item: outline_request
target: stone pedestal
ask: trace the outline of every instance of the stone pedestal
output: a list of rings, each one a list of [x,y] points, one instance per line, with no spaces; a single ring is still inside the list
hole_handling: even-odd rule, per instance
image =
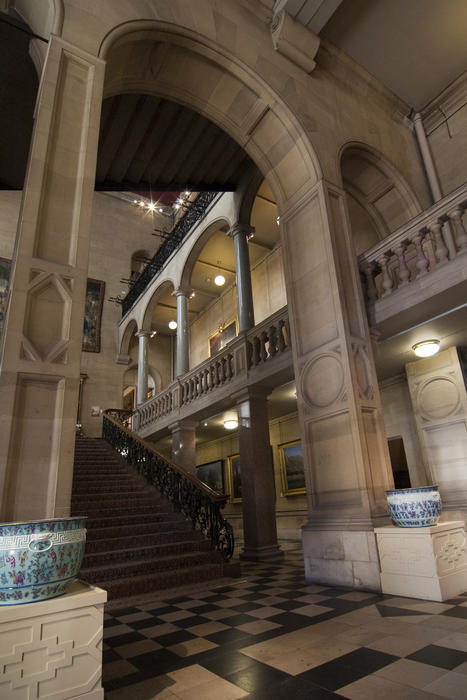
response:
[[[381,568],[382,593],[439,601],[451,598],[467,590],[467,551],[465,533],[465,525],[463,521],[453,521],[439,524],[431,527],[417,528],[402,528],[394,526],[375,528]]]
[[[54,599],[33,603],[0,607],[0,697],[4,700],[21,700],[57,697],[61,700],[104,700],[104,691],[101,684],[102,670],[102,641],[104,604],[108,594],[103,590],[78,581],[70,586],[67,594]]]

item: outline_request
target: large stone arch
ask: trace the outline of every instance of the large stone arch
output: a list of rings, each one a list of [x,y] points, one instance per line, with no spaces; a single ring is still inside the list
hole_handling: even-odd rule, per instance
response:
[[[172,287],[174,290],[177,289],[176,283],[173,279],[165,278],[157,285],[147,303],[142,314],[142,320],[140,326],[140,330],[150,331],[152,315],[154,310],[157,305],[159,299],[168,287]]]
[[[162,96],[185,105],[203,114],[235,139],[247,152],[268,180],[283,210],[321,178],[321,169],[311,144],[293,113],[260,77],[234,57],[204,38],[202,44],[195,32],[158,21],[143,20],[123,24],[109,32],[99,49],[99,56],[107,61],[104,96],[109,97],[119,93],[138,92]]]
[[[182,272],[180,279],[180,288],[188,290],[190,286],[190,281],[194,266],[204,246],[212,235],[217,231],[225,227],[228,231],[232,223],[225,219],[217,219],[212,222],[204,229],[200,233],[194,242],[185,259]]]
[[[138,330],[138,326],[137,322],[135,318],[130,318],[126,323],[123,331],[119,345],[117,359],[123,364],[129,362],[129,348],[131,339],[135,334]]]
[[[370,145],[359,142],[346,143],[340,150],[339,157],[343,185],[348,197],[349,211],[352,219],[367,217],[369,231],[360,234],[354,230],[354,236],[362,235],[370,241],[371,237],[375,238],[373,244],[387,236],[401,225],[418,214],[421,210],[418,200],[399,170],[393,165],[388,157]],[[357,252],[361,252],[359,244],[356,240]]]

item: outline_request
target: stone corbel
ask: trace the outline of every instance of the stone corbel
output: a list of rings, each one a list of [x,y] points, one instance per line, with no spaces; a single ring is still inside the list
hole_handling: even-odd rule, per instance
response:
[[[271,25],[271,31],[273,44],[276,51],[287,58],[295,64],[309,74],[314,70],[316,63],[314,60],[320,44],[320,39],[309,29],[292,18],[284,9],[274,15]]]

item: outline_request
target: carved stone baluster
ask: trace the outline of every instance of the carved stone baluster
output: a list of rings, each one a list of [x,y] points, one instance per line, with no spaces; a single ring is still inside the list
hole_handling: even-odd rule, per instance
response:
[[[265,362],[268,358],[268,354],[266,348],[266,344],[268,341],[268,335],[266,331],[262,331],[261,334],[261,361]]]
[[[227,380],[227,356],[224,356],[221,361],[222,367],[222,383],[225,383]]]
[[[271,326],[269,329],[269,347],[268,349],[270,357],[274,357],[276,355],[277,351],[277,330],[275,326]]]
[[[220,365],[219,361],[216,361],[215,364],[214,380],[214,384],[216,387],[219,386],[220,382]]]
[[[405,243],[399,243],[395,248],[395,253],[398,259],[399,263],[399,269],[398,274],[399,282],[398,286],[402,286],[407,285],[410,277],[410,271],[407,266],[405,258],[405,253],[407,247]]]
[[[464,226],[462,218],[465,211],[460,207],[457,207],[449,213],[449,217],[453,220],[455,232],[454,230],[456,244],[459,250],[463,250],[467,248],[467,233]]]
[[[232,379],[234,375],[233,370],[233,356],[232,354],[228,354],[227,359],[227,372],[228,380]]]
[[[393,281],[389,273],[388,266],[388,262],[387,255],[383,254],[378,258],[378,262],[380,266],[382,275],[382,282],[383,292],[381,296],[385,296],[389,295],[392,291]]]
[[[246,365],[247,369],[250,369],[253,363],[253,346],[251,342],[247,340],[246,343]]]
[[[414,244],[417,253],[416,264],[418,271],[418,276],[424,276],[428,271],[428,261],[423,250],[422,243],[422,233],[419,231],[411,237],[411,240]]]
[[[442,233],[442,225],[439,221],[435,221],[428,226],[428,228],[432,235],[434,243],[434,250],[438,266],[448,262],[448,254],[449,252],[444,240]]]
[[[253,357],[253,362],[255,366],[258,365],[261,359],[261,353],[260,346],[261,342],[259,337],[255,336],[253,340],[253,350],[254,348]]]
[[[210,389],[211,385],[210,383],[210,379],[211,375],[210,368],[206,368],[204,371],[205,377],[204,381],[205,389],[206,394]]]
[[[378,294],[377,289],[375,283],[376,267],[374,262],[367,262],[363,267],[363,271],[365,275],[366,279],[366,291],[368,299],[370,303],[374,303],[378,298]]]

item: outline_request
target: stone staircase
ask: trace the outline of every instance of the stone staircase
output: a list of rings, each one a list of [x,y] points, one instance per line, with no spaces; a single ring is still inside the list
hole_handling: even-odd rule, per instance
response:
[[[174,512],[170,503],[128,466],[125,461],[103,439],[78,437],[76,441],[72,502],[72,515],[87,515],[87,539],[84,560],[79,576],[86,581],[107,590],[109,599],[142,594],[229,575],[219,554],[211,550],[210,545],[180,513]]]

